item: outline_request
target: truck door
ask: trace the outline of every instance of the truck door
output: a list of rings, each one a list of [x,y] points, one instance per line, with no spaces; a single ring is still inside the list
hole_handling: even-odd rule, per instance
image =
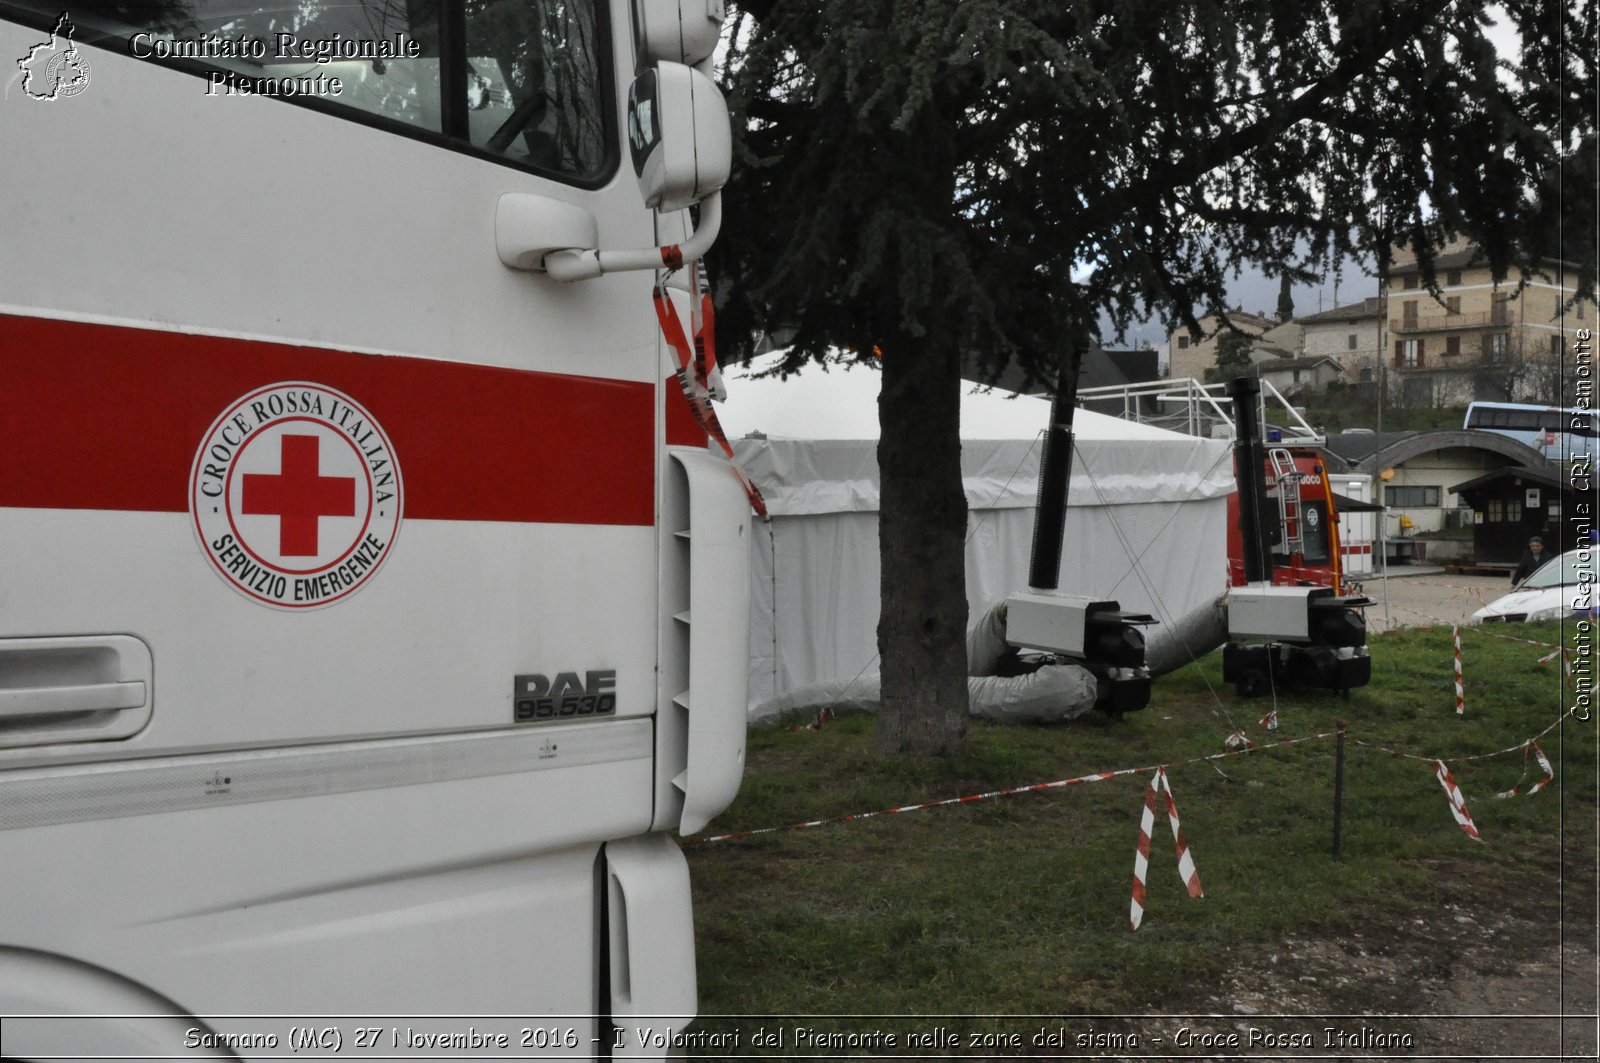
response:
[[[495,253],[495,203],[509,193],[542,197],[562,224],[585,218],[603,246],[650,245],[655,234],[622,159],[619,108],[633,65],[626,5],[595,0],[493,0],[471,4],[257,0],[138,5],[17,1],[0,8],[0,54],[22,66],[0,108],[0,137],[25,164],[0,166],[0,371],[0,955],[45,954],[150,990],[195,1014],[552,1015],[587,1047],[597,1028],[602,842],[649,831],[655,796],[660,351],[647,274],[615,274],[575,286],[504,266]],[[571,1054],[565,1032],[544,1047]]]

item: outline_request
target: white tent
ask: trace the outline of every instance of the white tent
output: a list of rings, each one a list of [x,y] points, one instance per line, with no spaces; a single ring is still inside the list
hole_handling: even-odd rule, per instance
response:
[[[729,398],[717,411],[739,461],[764,493],[773,519],[753,535],[749,702],[752,706],[812,682],[849,679],[877,668],[876,629],[879,614],[878,481],[876,462],[878,371],[858,363],[812,366],[786,380],[761,375],[775,368],[778,356],[768,356],[727,374]],[[1226,587],[1225,497],[1233,488],[1230,446],[1079,410],[1075,418],[1075,448],[1060,584],[1061,591],[1117,600],[1127,609],[1173,619],[1218,596]],[[1027,583],[1042,434],[1048,422],[1048,400],[973,386],[962,402],[963,475],[969,513],[966,572],[970,618]]]

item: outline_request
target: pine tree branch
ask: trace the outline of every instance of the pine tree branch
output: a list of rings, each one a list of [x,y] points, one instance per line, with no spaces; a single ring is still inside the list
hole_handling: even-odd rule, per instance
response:
[[[1353,36],[1347,29],[1340,37],[1340,54],[1330,71],[1281,108],[1274,109],[1252,125],[1212,139],[1198,151],[1187,154],[1181,162],[1122,189],[1113,188],[1115,200],[1136,201],[1165,189],[1192,185],[1213,170],[1234,159],[1268,145],[1300,121],[1325,118],[1323,107],[1375,64],[1362,46],[1368,43],[1365,33]],[[1404,20],[1395,26],[1390,38],[1403,43],[1412,40],[1415,34],[1453,4],[1454,0],[1428,0],[1412,9]]]

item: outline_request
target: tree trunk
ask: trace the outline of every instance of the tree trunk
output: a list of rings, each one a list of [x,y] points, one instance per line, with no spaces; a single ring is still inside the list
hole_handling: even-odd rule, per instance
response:
[[[967,509],[961,479],[959,421],[961,386],[959,350],[953,336],[899,337],[884,344],[878,458],[881,487],[880,518],[881,604],[878,638],[883,673],[878,745],[881,752],[944,756],[958,748],[967,733],[968,699],[965,633],[967,617],[964,559]]]

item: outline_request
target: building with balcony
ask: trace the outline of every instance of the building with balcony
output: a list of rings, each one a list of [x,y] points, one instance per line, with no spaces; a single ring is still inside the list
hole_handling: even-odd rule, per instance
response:
[[[1558,263],[1544,275],[1524,277],[1517,273],[1498,283],[1474,246],[1457,240],[1435,258],[1436,295],[1425,288],[1414,255],[1399,250],[1380,291],[1386,307],[1380,324],[1387,334],[1385,354],[1401,399],[1407,406],[1462,405],[1475,400],[1526,401],[1563,405],[1567,390],[1577,381],[1567,357],[1579,329],[1594,329],[1595,305],[1591,299],[1571,304],[1576,278]]]

